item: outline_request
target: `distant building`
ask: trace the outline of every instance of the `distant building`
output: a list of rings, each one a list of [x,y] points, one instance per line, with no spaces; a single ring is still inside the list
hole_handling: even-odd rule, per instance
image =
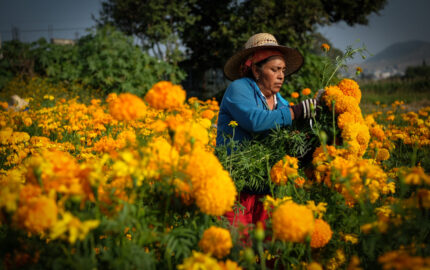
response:
[[[75,41],[71,39],[62,39],[52,38],[51,40],[51,44],[66,45],[75,45]]]

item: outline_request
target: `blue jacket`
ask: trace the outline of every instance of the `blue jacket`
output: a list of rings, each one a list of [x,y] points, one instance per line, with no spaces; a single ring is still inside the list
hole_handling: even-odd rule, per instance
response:
[[[276,109],[269,110],[258,86],[255,81],[249,78],[242,78],[232,82],[228,87],[223,97],[220,108],[217,126],[217,134],[216,145],[218,146],[228,142],[233,134],[233,128],[229,126],[230,121],[235,121],[239,124],[235,129],[234,140],[239,141],[252,139],[254,135],[265,132],[280,126],[290,126],[292,122],[289,103],[281,97],[279,93],[276,94],[278,104]]]

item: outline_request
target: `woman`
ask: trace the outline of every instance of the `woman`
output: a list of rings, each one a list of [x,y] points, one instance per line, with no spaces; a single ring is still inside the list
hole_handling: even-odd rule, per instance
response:
[[[279,93],[286,76],[296,72],[303,65],[303,56],[295,49],[278,45],[277,41],[273,35],[266,33],[259,33],[249,38],[242,50],[231,57],[224,66],[224,73],[227,78],[233,81],[228,87],[223,97],[220,108],[217,126],[217,146],[227,144],[231,139],[240,142],[244,140],[252,140],[258,135],[264,134],[278,126],[290,126],[293,120],[300,121],[311,117],[312,107],[316,108],[316,99],[308,99],[292,107]],[[265,195],[242,192],[240,196],[240,202],[245,208],[244,213],[236,215],[232,212],[225,214],[232,224],[234,219],[245,224],[266,220],[267,215],[259,199]],[[235,121],[238,126],[230,125],[231,121]]]

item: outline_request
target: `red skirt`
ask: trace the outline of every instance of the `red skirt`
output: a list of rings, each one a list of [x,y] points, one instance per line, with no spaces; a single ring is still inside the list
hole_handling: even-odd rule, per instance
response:
[[[259,220],[265,229],[265,220],[269,217],[265,209],[264,210],[263,203],[259,200],[266,195],[258,194],[259,195],[254,194],[250,194],[245,192],[241,192],[239,199],[240,204],[245,208],[243,209],[236,210],[237,214],[233,211],[230,211],[226,213],[225,212],[225,216],[233,226],[237,226],[241,224],[245,226],[249,224],[256,224]]]

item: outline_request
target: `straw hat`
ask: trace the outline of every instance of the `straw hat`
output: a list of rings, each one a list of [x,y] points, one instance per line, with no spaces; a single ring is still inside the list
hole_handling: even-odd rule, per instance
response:
[[[275,37],[268,33],[259,33],[250,37],[245,44],[244,49],[238,52],[231,57],[226,63],[224,67],[224,73],[227,78],[232,81],[241,77],[240,70],[241,65],[246,61],[248,57],[258,50],[264,49],[268,49],[272,50],[275,49],[280,51],[285,56],[286,64],[286,75],[292,74],[298,70],[302,66],[303,62],[303,57],[299,51],[295,49],[279,45]]]

